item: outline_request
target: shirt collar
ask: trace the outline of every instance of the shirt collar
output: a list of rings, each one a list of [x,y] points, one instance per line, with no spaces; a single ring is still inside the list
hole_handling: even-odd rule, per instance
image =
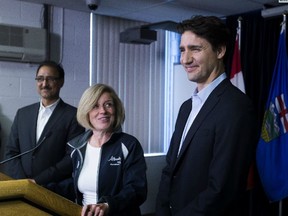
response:
[[[215,79],[213,81],[200,91],[198,93],[197,87],[193,93],[192,98],[196,97],[202,102],[200,103],[204,103],[212,91],[227,77],[226,73],[223,73]]]
[[[52,104],[45,107],[43,105],[42,100],[41,98],[39,110],[41,111],[42,110],[48,110],[46,109],[50,110],[54,110],[56,106],[57,106],[60,101],[60,98]]]

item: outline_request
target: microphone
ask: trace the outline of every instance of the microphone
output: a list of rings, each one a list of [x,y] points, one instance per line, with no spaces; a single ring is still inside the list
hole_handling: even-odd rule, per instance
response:
[[[22,156],[29,153],[35,151],[49,136],[53,133],[50,131],[46,133],[46,134],[40,142],[33,148],[19,154],[7,159],[0,162],[0,166],[1,165],[12,160]]]

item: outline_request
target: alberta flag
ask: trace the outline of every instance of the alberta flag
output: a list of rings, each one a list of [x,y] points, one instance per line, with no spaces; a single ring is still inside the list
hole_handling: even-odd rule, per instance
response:
[[[236,39],[234,49],[232,64],[232,68],[230,78],[230,80],[234,86],[238,87],[244,94],[245,92],[245,87],[244,82],[243,75],[241,67],[240,49],[239,44],[240,31],[238,27],[237,32]]]
[[[288,112],[287,108],[288,96],[287,80],[288,66],[288,62],[286,50],[285,33],[285,21],[282,25],[279,41],[277,58],[273,74],[269,95],[266,106],[266,109],[262,125],[261,136],[258,144],[256,160],[261,181],[265,191],[270,201],[279,201],[288,196],[288,118]]]

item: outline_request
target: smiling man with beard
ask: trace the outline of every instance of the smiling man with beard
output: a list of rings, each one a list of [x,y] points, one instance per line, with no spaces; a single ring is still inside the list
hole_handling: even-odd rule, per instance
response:
[[[76,119],[76,108],[66,103],[59,97],[60,91],[64,83],[64,70],[60,65],[52,61],[47,61],[40,64],[37,70],[35,79],[37,91],[41,97],[40,102],[35,103],[19,109],[16,114],[11,130],[5,152],[5,158],[8,159],[34,148],[39,145],[35,151],[14,159],[5,164],[5,173],[15,179],[28,179],[42,186],[50,188],[49,185],[56,185],[60,182],[71,177],[72,169],[66,143],[70,140],[84,131],[84,128],[79,125]],[[71,199],[70,194],[62,193],[60,194]]]

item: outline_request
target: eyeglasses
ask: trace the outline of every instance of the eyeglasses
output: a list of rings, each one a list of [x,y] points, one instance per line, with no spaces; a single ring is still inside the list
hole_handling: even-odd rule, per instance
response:
[[[50,83],[53,82],[57,82],[55,81],[62,79],[58,77],[48,76],[46,77],[42,76],[38,76],[34,79],[39,83],[41,83],[45,81]]]

